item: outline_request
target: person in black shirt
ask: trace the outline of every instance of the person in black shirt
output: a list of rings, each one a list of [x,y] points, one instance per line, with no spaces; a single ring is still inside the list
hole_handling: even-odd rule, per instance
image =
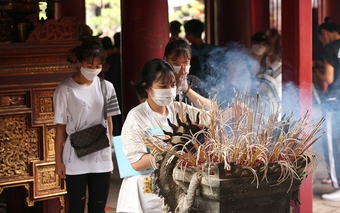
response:
[[[170,22],[170,34],[171,34],[170,38],[179,38],[179,34],[181,31],[181,23],[179,21],[173,20],[175,21]]]
[[[114,34],[114,48],[112,52],[106,57],[106,63],[109,64],[109,70],[105,73],[104,78],[109,81],[113,84],[116,90],[116,93],[120,109],[122,109],[122,91],[121,86],[122,88],[121,81],[121,59],[120,38],[120,32],[118,32]],[[120,135],[123,122],[122,120],[122,116],[121,114],[112,117],[113,123],[113,135],[116,136]]]
[[[322,101],[322,107],[326,115],[327,137],[328,159],[325,160],[329,163],[331,180],[333,186],[336,190],[329,194],[323,194],[322,198],[327,200],[340,201],[340,162],[338,157],[340,154],[340,132],[338,128],[338,124],[340,120],[340,75],[339,77],[340,69],[340,36],[338,32],[338,27],[335,23],[325,22],[319,26],[318,31],[317,29],[318,36],[324,47],[321,54],[320,59],[323,63],[323,69],[314,68],[319,78],[328,84],[328,87]]]
[[[191,47],[192,55],[190,66],[191,64],[190,73],[191,75],[195,75],[201,79],[203,80],[205,76],[205,69],[204,65],[206,61],[206,59],[210,51],[212,51],[216,46],[212,44],[208,44],[203,41],[202,35],[204,31],[204,25],[201,21],[196,19],[192,19],[184,24],[185,32],[185,38],[191,43]]]

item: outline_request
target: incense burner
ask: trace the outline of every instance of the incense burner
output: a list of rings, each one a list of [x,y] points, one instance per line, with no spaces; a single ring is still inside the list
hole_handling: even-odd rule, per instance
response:
[[[202,110],[196,113],[192,111],[180,112],[175,123],[168,122],[173,131],[164,131],[164,137],[150,136],[150,132],[144,135],[142,130],[139,136],[155,157],[157,167],[155,171],[157,177],[156,182],[160,190],[159,195],[163,198],[166,205],[165,212],[173,212],[180,213],[191,212],[220,213],[237,212],[241,213],[250,212],[291,212],[290,200],[294,200],[296,205],[299,204],[298,193],[301,184],[316,168],[315,155],[310,146],[322,136],[317,134],[321,131],[322,118],[315,126],[307,112],[304,116],[293,121],[293,114],[279,120],[280,110],[271,110],[270,114],[262,112],[261,98],[251,99],[247,97],[242,100],[236,98],[230,109],[221,110],[217,104],[213,103],[210,111]]]
[[[226,213],[239,212],[278,212],[286,213],[291,211],[291,199],[297,204],[299,203],[298,196],[299,189],[301,184],[301,180],[295,179],[287,179],[280,182],[280,177],[282,177],[281,166],[277,163],[270,163],[267,168],[265,165],[260,165],[253,168],[245,168],[231,164],[229,170],[225,169],[225,163],[220,163],[209,166],[203,169],[200,183],[195,192],[195,199],[190,212],[196,212],[215,213],[222,212]],[[197,171],[193,169],[184,170],[176,167],[173,171],[173,180],[187,192],[192,177],[197,175]],[[304,162],[300,161],[296,169],[301,178],[304,174]]]

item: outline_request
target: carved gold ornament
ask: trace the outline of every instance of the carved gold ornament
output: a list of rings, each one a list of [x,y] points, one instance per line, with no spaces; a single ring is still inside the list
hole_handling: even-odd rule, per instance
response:
[[[38,133],[38,129],[34,128],[28,128],[27,116],[15,116],[11,117],[0,117],[0,177],[18,175],[28,175],[28,163],[30,159],[39,159],[38,145],[39,139]]]

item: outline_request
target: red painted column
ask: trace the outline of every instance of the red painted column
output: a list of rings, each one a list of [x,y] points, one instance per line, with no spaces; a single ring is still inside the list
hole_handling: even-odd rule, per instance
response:
[[[122,51],[122,76],[123,108],[123,117],[125,117],[129,111],[139,103],[136,93],[131,83],[140,79],[143,65],[149,60],[156,58],[163,58],[164,49],[168,41],[169,37],[168,5],[167,1],[151,0],[135,1],[137,0],[121,0],[121,14],[122,18],[121,27],[121,33],[122,39],[121,43]]]
[[[252,34],[256,34],[255,33],[260,31],[264,32],[268,29],[270,28],[270,18],[269,4],[269,0],[252,0]]]
[[[216,0],[214,3],[214,8],[215,14],[214,12],[215,28],[215,44],[220,46],[225,44],[230,41],[243,42],[246,46],[250,46],[250,39],[252,35],[252,31],[251,29],[252,23],[251,18],[252,20],[251,11],[251,1],[235,1]]]
[[[59,19],[66,16],[74,16],[78,19],[78,23],[81,24],[85,24],[86,19],[85,12],[86,11],[85,4],[85,0],[69,0],[65,1],[55,2],[55,19]]]
[[[233,1],[217,0],[213,1],[214,5],[213,12],[214,10],[213,18],[215,27],[214,36],[214,40],[216,45],[223,45],[230,41],[243,42],[248,48],[250,45],[250,39],[253,34],[259,31],[265,32],[270,26],[269,17],[269,0],[262,0],[240,1]],[[211,1],[205,1],[209,3]]]
[[[312,88],[311,90],[312,75],[312,1],[298,0],[292,0],[290,1],[282,1],[282,36],[283,58],[283,83],[291,82],[298,86],[298,99],[300,103],[300,112],[293,111],[295,115],[304,114],[307,110],[311,110],[312,106]],[[312,176],[310,175],[301,186],[300,191],[300,199],[301,205],[297,207],[294,206],[294,212],[305,213],[311,213],[312,211],[313,194],[312,185]],[[290,94],[283,94],[283,110],[288,109],[291,102],[289,99]]]
[[[323,0],[323,10],[324,8],[323,14],[325,18],[327,16],[331,18],[331,20],[329,21],[336,23],[336,24],[340,24],[340,18],[339,14],[340,8],[340,1],[338,0]]]

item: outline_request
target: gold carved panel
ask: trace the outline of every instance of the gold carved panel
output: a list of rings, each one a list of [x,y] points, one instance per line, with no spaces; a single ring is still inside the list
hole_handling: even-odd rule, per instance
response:
[[[52,122],[54,117],[53,104],[53,98],[54,90],[46,90],[42,91],[34,91],[33,100],[34,98],[34,119],[35,123],[46,123],[46,121],[48,121]]]
[[[29,108],[28,104],[29,96],[28,92],[18,92],[16,93],[12,93],[0,94],[0,112],[3,111],[7,110],[20,109]]]
[[[56,128],[54,127],[47,127],[46,137],[46,141],[47,157],[49,158],[53,158],[54,160],[55,154],[55,140]]]
[[[30,33],[29,37],[26,41],[27,43],[34,42],[40,42],[63,41],[71,41],[78,40],[79,36],[78,35],[78,28],[77,19],[74,17],[64,17],[58,20],[50,19],[49,19],[41,23],[34,23],[34,30]]]
[[[12,65],[25,64],[32,63],[36,64],[45,63],[52,63],[56,61],[65,61],[65,56],[46,55],[45,57],[36,57],[32,58],[26,57],[18,58],[4,59],[0,59],[0,64],[5,64],[5,60],[7,65],[11,64]],[[35,71],[36,70],[34,68],[26,67],[23,68],[18,68],[18,70],[21,74],[22,73],[26,71],[31,70]],[[47,69],[52,69],[54,68],[50,66],[46,66]],[[19,54],[22,54],[23,53],[25,49],[21,49],[22,52]],[[4,70],[6,69],[1,69]]]
[[[57,195],[66,194],[66,190],[64,184],[64,180],[61,179],[55,172],[55,163],[53,162],[38,162],[40,163],[35,162],[33,164],[34,169],[33,167],[35,181],[33,197],[36,199],[49,196],[55,196]]]
[[[16,116],[4,116],[0,117],[0,177],[17,176],[26,176],[29,174],[28,165],[30,160],[34,160],[39,159],[39,142],[40,138],[39,136],[40,128],[31,128],[28,126],[29,116],[27,115],[18,115]]]

